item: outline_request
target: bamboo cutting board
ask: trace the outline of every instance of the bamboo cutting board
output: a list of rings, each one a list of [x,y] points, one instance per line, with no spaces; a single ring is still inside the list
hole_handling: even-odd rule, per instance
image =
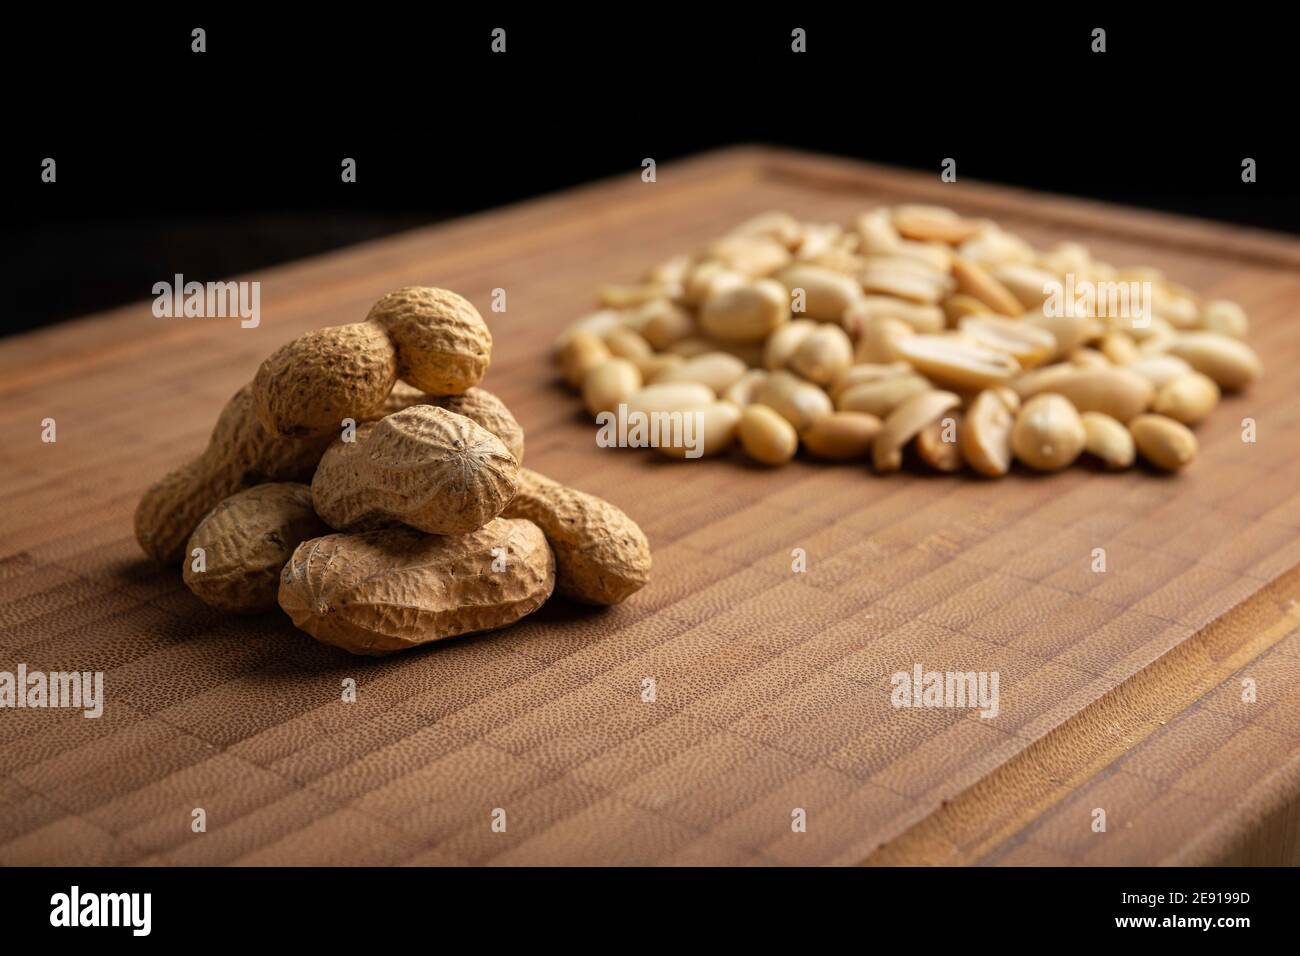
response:
[[[0,670],[104,670],[107,704],[100,719],[54,710],[0,710],[0,862],[12,864],[1118,863],[1296,862],[1300,751],[1300,440],[1300,242],[1189,221],[782,152],[739,148],[661,169],[654,185],[637,175],[245,277],[262,280],[262,324],[153,318],[146,303],[1,342]],[[938,200],[969,214],[991,216],[1040,245],[1074,237],[1116,264],[1152,264],[1204,294],[1242,302],[1267,376],[1200,427],[1201,459],[1182,476],[1089,471],[986,482],[801,462],[770,472],[733,460],[671,463],[647,451],[603,450],[547,360],[558,328],[590,307],[592,293],[769,207],[845,223],[866,206]],[[485,385],[506,399],[526,430],[528,465],[617,503],[641,523],[655,548],[652,584],[620,608],[592,612],[555,602],[515,627],[376,662],[317,644],[278,615],[236,620],[203,608],[173,573],[148,566],[131,537],[131,511],[145,486],[201,448],[223,403],[274,347],[310,328],[356,321],[382,293],[406,284],[445,285],[470,297],[492,324],[496,351]],[[1000,715],[990,721],[969,710],[892,708],[890,674],[923,668],[1000,673]],[[491,289],[507,290],[507,313],[489,312]],[[1244,416],[1258,420],[1258,442],[1239,440]],[[38,440],[45,417],[57,420],[57,444]],[[1107,573],[1089,570],[1095,547],[1107,549]],[[792,548],[806,550],[808,571],[791,573]],[[357,703],[339,701],[344,679],[357,680]],[[642,678],[655,678],[655,702],[642,701]],[[191,832],[194,809],[205,810],[207,832]],[[1106,832],[1093,832],[1094,810],[1106,811]],[[1258,700],[1241,700],[1247,677]]]

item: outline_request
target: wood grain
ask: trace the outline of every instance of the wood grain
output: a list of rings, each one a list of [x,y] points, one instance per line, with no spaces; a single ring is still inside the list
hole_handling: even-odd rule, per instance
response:
[[[1300,780],[1300,342],[1291,319],[1300,302],[1300,243],[1267,234],[783,152],[740,148],[661,169],[655,185],[625,178],[245,277],[262,281],[262,326],[246,331],[230,320],[155,320],[146,303],[1,342],[0,668],[104,670],[108,700],[100,720],[55,710],[0,710],[0,863],[658,863],[1297,863]],[[603,450],[546,358],[551,339],[604,282],[630,280],[658,258],[695,247],[745,216],[776,206],[810,219],[845,221],[876,202],[935,201],[999,220],[1039,244],[1078,238],[1115,264],[1149,263],[1207,295],[1238,299],[1249,311],[1268,374],[1250,393],[1230,398],[1200,430],[1201,460],[1186,474],[1071,472],[984,482],[799,462],[774,472],[733,460],[672,463],[638,451]],[[404,284],[442,284],[470,297],[490,320],[496,345],[486,385],[505,398],[526,430],[528,465],[618,503],[643,525],[656,551],[653,582],[624,606],[600,613],[555,602],[516,627],[384,661],[362,661],[312,641],[279,616],[232,620],[200,606],[174,574],[148,566],[132,541],[130,514],[144,486],[200,449],[221,406],[272,349],[308,328],[357,320],[381,294]],[[890,675],[913,668],[999,672],[1001,714],[890,706]],[[1108,573],[1089,571],[1092,548],[1107,548]],[[1240,420],[1257,419],[1259,442],[1240,442]],[[43,418],[58,420],[58,443],[39,442]],[[360,686],[356,704],[338,701],[344,678]],[[487,309],[496,287],[508,291],[507,313]],[[190,832],[193,808],[207,811],[208,833]],[[808,552],[807,573],[790,572],[794,547]],[[656,678],[656,702],[641,700],[642,678]],[[791,832],[794,809],[807,811],[807,833]],[[493,809],[506,810],[507,832],[491,832]],[[1107,810],[1107,833],[1090,829],[1097,807]],[[1258,701],[1242,702],[1242,679],[1254,680]]]

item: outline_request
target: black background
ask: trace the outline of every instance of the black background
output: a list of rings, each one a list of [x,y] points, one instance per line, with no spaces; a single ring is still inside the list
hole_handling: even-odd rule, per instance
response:
[[[1188,943],[1209,943],[1215,953],[1251,950],[1287,931],[1291,923],[1294,872],[1286,869],[1025,869],[996,868],[943,868],[780,870],[748,869],[492,869],[437,870],[292,868],[44,869],[0,870],[0,910],[7,944],[49,948],[51,944],[170,947],[200,939],[208,945],[289,942],[297,950],[360,945],[369,951],[411,947],[410,936],[438,949],[467,940],[529,951],[569,947],[647,952],[688,939],[702,948],[734,950],[771,943],[778,933],[803,950],[842,947],[846,938],[892,952],[919,953],[951,947],[965,953],[1019,942],[1031,952],[1066,938],[1072,945],[1128,939],[1130,948],[1156,940],[1189,952]],[[75,885],[84,893],[151,892],[152,933],[139,939],[123,928],[51,928],[51,897]],[[1248,916],[1250,927],[1173,928],[1116,927],[1116,917],[1226,918]],[[1168,895],[1183,892],[1188,902],[1153,906],[1122,902],[1123,894]],[[1197,892],[1250,894],[1247,903],[1189,903]]]
[[[717,146],[754,142],[780,144],[936,171],[945,156],[957,159],[959,177],[1003,182],[1300,233],[1300,193],[1284,163],[1294,111],[1286,27],[1254,9],[1240,21],[1182,6],[1177,13],[1098,7],[1070,15],[988,6],[960,13],[929,5],[908,12],[828,7],[722,12],[654,5],[633,7],[545,6],[473,16],[409,9],[385,21],[323,7],[280,20],[259,7],[239,13],[93,16],[50,14],[13,28],[5,40],[9,143],[4,151],[6,204],[0,334],[147,298],[152,284],[179,271],[202,282],[607,176],[638,175],[643,157],[667,161]],[[1259,183],[1241,183],[1241,160],[1248,155],[1259,162]],[[58,183],[40,182],[40,163],[48,155],[57,160]],[[808,30],[808,53],[790,53],[790,29]],[[343,156],[358,160],[358,183],[339,181]],[[208,53],[190,52],[192,27],[206,28]],[[507,54],[489,51],[494,26],[507,29]],[[1091,53],[1091,30],[1107,29],[1107,53]]]

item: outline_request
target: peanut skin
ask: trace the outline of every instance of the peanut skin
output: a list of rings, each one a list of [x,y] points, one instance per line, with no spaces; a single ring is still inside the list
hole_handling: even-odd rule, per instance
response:
[[[332,436],[281,438],[272,435],[259,421],[253,409],[252,385],[241,388],[222,410],[207,447],[200,456],[164,477],[145,492],[134,514],[134,531],[142,550],[157,562],[175,567],[185,553],[186,542],[205,515],[224,499],[240,490],[271,481],[309,481]]]
[[[519,491],[503,513],[504,517],[528,519],[538,525],[545,534],[555,555],[557,593],[581,602],[600,605],[618,604],[643,586],[649,578],[651,559],[649,543],[638,525],[618,508],[600,498],[569,488],[526,468],[521,468]]]

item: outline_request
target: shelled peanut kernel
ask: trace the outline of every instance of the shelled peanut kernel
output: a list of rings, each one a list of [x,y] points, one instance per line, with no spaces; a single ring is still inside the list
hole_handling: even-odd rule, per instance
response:
[[[1259,357],[1244,340],[1250,322],[1233,301],[1207,300],[1148,266],[1115,267],[1073,241],[1040,250],[988,219],[967,217],[942,207],[913,204],[869,210],[847,225],[805,222],[778,210],[754,216],[694,254],[678,255],[649,269],[641,285],[607,287],[598,298],[602,308],[570,325],[556,344],[567,383],[581,392],[593,414],[621,399],[631,411],[699,413],[708,456],[736,447],[756,462],[775,466],[791,460],[801,447],[814,459],[871,460],[879,471],[896,470],[909,449],[923,468],[950,473],[969,468],[988,477],[1006,475],[1017,460],[1033,470],[1059,470],[1082,458],[1099,459],[1110,470],[1129,468],[1139,458],[1162,470],[1181,469],[1196,456],[1194,427],[1212,414],[1222,395],[1244,389],[1263,373]],[[1085,287],[1096,294],[1066,302],[1064,290]],[[628,393],[635,376],[623,364],[643,373],[641,386]],[[701,457],[671,449],[674,458]]]

